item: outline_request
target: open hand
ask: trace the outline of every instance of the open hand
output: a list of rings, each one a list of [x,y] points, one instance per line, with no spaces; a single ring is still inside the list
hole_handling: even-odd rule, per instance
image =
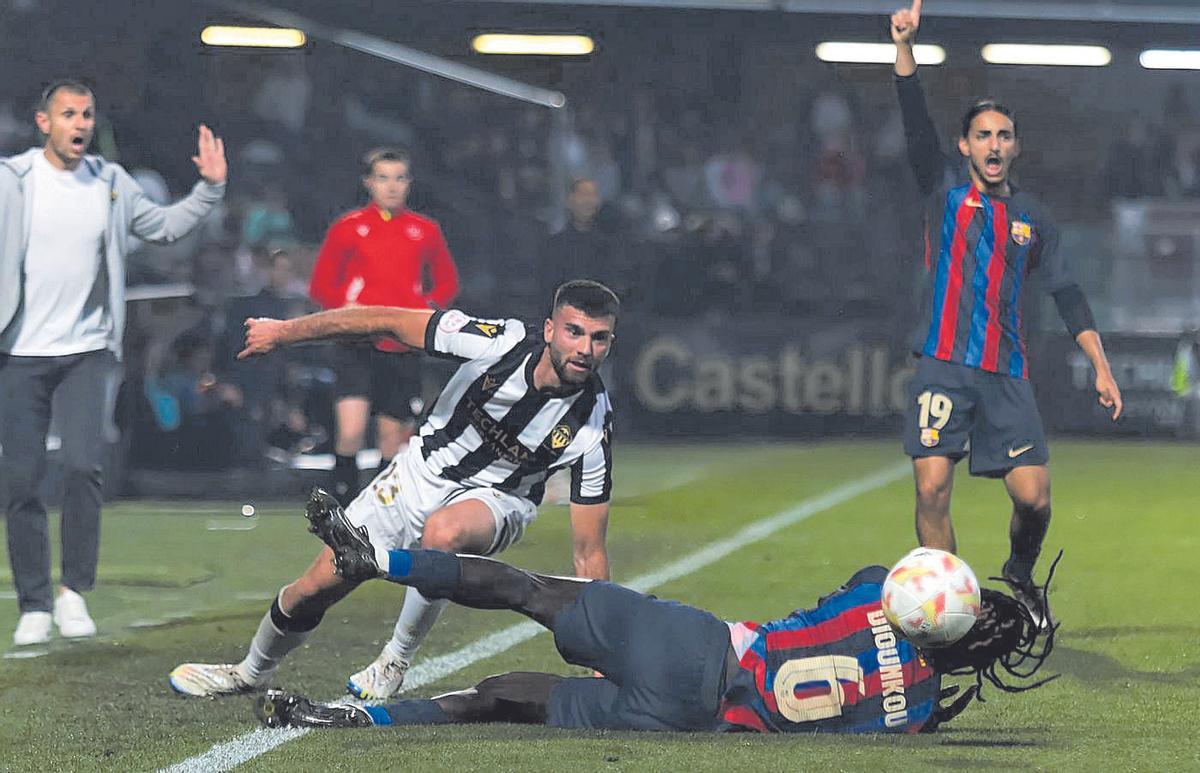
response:
[[[210,184],[220,184],[225,182],[227,177],[227,166],[223,144],[223,140],[215,136],[210,128],[202,123],[199,128],[198,141],[198,154],[191,159],[196,165],[201,177]]]
[[[903,44],[912,45],[915,41],[920,22],[921,6],[922,0],[913,0],[912,7],[898,10],[891,16],[890,30],[893,41],[898,45]]]

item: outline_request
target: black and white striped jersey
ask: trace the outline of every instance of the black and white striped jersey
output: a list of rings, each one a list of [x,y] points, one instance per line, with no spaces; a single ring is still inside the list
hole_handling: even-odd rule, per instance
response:
[[[579,504],[597,504],[609,501],[612,481],[611,439],[613,410],[600,376],[594,374],[581,388],[568,394],[540,392],[533,387],[533,371],[545,347],[540,330],[533,330],[517,319],[477,319],[458,310],[437,311],[428,322],[424,349],[430,354],[461,362],[418,432],[415,444],[430,472],[468,487],[492,487],[541,503],[547,478],[557,469],[571,467],[571,502]]]

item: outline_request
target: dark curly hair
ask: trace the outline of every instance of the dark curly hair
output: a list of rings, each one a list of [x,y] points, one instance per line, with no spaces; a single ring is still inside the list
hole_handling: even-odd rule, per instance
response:
[[[1010,684],[1003,680],[1000,671],[1016,679],[1025,680],[1033,678],[1051,653],[1058,625],[1043,631],[1022,603],[1003,592],[985,588],[981,592],[981,609],[974,625],[962,639],[945,648],[922,650],[922,654],[933,669],[943,675],[975,675],[976,683],[950,705],[938,708],[926,729],[932,730],[939,724],[955,717],[975,698],[984,702],[982,693],[985,680],[1001,690],[1011,693],[1022,692],[1039,687],[1057,678],[1058,673],[1029,684]],[[1061,550],[1051,565],[1044,585],[1034,588],[1042,606],[1040,617],[1049,619],[1047,596],[1050,583],[1062,555]],[[958,693],[957,686],[942,691],[939,702]],[[1013,584],[1005,578],[988,578],[994,580]]]

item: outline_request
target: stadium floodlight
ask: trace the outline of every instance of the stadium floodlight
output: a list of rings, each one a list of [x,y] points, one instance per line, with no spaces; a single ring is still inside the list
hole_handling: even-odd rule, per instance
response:
[[[490,54],[564,56],[577,56],[590,54],[594,49],[594,42],[590,37],[581,35],[516,34],[489,33],[475,36],[470,44],[477,53]]]
[[[890,43],[873,43],[829,41],[817,44],[815,51],[816,55],[821,61],[836,63],[865,63],[890,64],[895,62],[896,54],[895,45]],[[945,51],[941,46],[929,44],[919,44],[914,46],[914,55],[919,65],[939,65],[945,61]]]
[[[981,50],[982,57],[987,63],[996,64],[1100,67],[1109,65],[1112,59],[1110,50],[1101,46],[1079,45],[1006,44],[987,44]]]
[[[202,31],[200,37],[203,43],[210,46],[223,46],[265,48],[295,48],[302,47],[306,41],[305,33],[299,29],[270,27],[222,26],[206,26]]]
[[[1149,49],[1141,52],[1139,56],[1139,61],[1142,67],[1148,69],[1195,70],[1200,70],[1200,50],[1183,50]]]

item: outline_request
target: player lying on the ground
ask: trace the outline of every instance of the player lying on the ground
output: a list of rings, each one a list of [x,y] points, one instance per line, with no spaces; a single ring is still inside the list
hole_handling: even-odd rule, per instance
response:
[[[385,547],[421,547],[484,555],[497,554],[520,539],[537,514],[547,479],[559,469],[571,469],[570,518],[574,567],[581,577],[608,578],[606,537],[611,489],[611,402],[598,370],[612,349],[620,303],[610,289],[591,280],[573,280],[558,287],[540,334],[517,319],[476,319],[456,310],[439,311],[360,306],[317,313],[290,320],[247,319],[246,347],[238,358],[267,354],[279,346],[346,336],[389,335],[411,347],[460,362],[419,431],[347,509],[346,517]],[[332,605],[354,590],[358,582],[335,575],[331,551],[324,548],[299,579],[283,587],[251,639],[246,656],[238,663],[183,663],[169,676],[171,687],[182,694],[210,697],[256,691],[268,685],[285,657],[301,645]],[[372,664],[349,677],[346,689],[360,698],[384,700],[397,694],[416,650],[446,603],[428,600],[414,588],[408,592],[391,640]]]
[[[307,512],[312,529],[332,549],[338,574],[354,581],[380,577],[418,589],[429,598],[443,598],[474,609],[512,609],[551,629],[558,651],[567,662],[599,670],[606,678],[569,678],[543,673],[511,673],[490,677],[473,688],[428,699],[404,700],[379,707],[317,703],[273,689],[258,701],[259,718],[268,726],[354,727],[380,725],[504,722],[539,724],[555,727],[679,731],[906,732],[929,731],[958,714],[978,693],[985,679],[1009,693],[1033,688],[1050,680],[1019,686],[1003,683],[998,668],[1022,679],[1033,676],[1053,647],[1054,628],[1038,645],[1039,629],[1021,603],[1002,593],[984,588],[980,616],[970,632],[951,647],[919,651],[893,631],[881,610],[881,586],[887,571],[883,566],[866,567],[812,608],[769,623],[726,623],[703,610],[645,595],[612,583],[533,574],[490,559],[431,550],[385,550],[372,545],[365,530],[351,525],[333,499],[316,495]],[[939,705],[957,689],[941,690],[942,675],[974,674],[977,682],[950,705]]]

